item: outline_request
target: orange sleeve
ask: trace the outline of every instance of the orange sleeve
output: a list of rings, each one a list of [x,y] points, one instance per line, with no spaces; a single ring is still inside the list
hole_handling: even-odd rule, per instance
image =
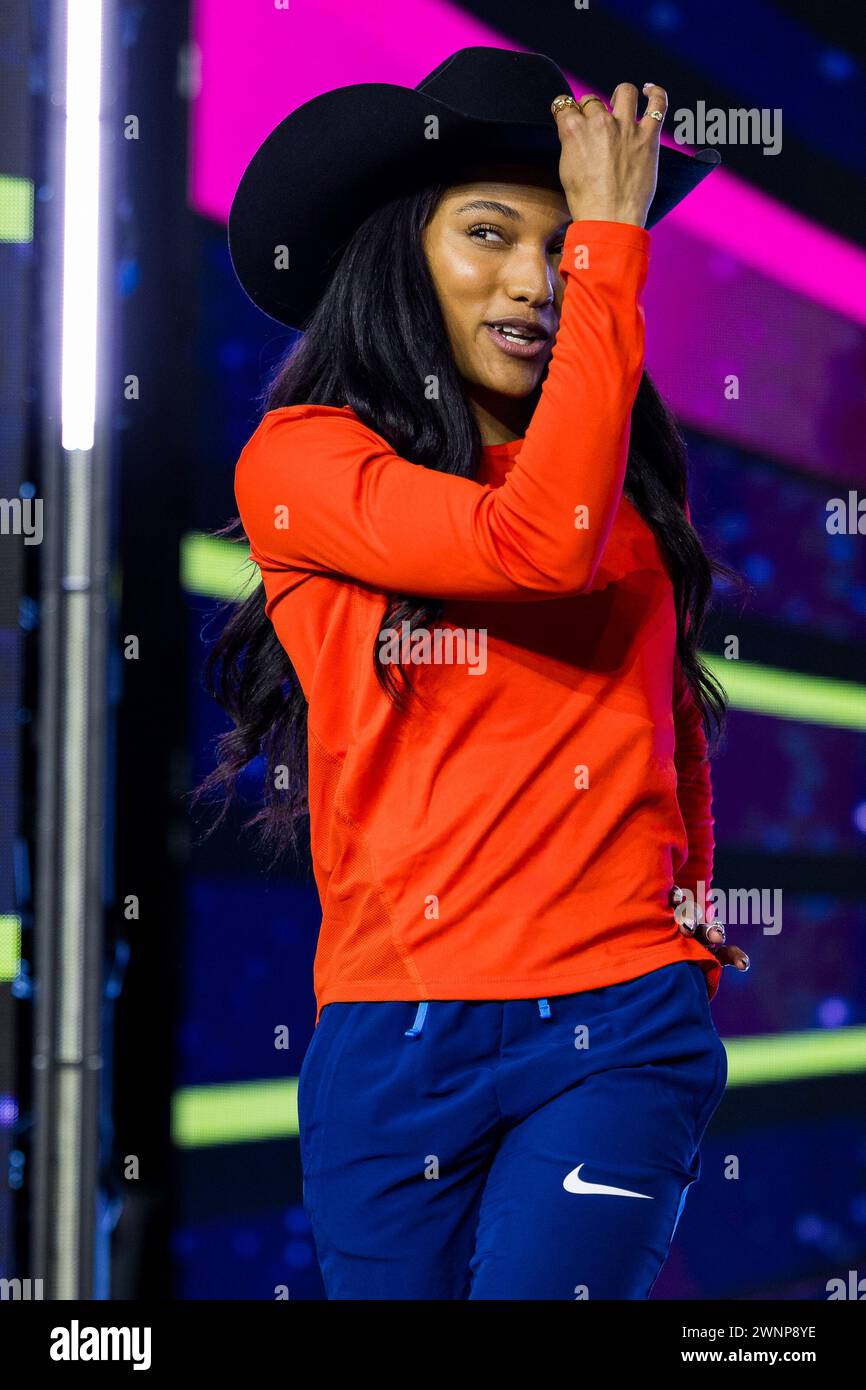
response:
[[[683,672],[679,657],[675,651],[674,664],[674,720],[676,737],[675,764],[677,772],[677,796],[688,839],[687,859],[674,869],[675,883],[697,895],[697,882],[703,880],[707,897],[711,891],[714,856],[714,818],[712,814],[712,789],[710,764],[707,754],[708,745],[700,712]],[[691,521],[690,508],[687,502],[685,508],[686,518]],[[712,911],[708,908],[707,917],[712,920]]]
[[[541,396],[513,468],[499,488],[435,471],[400,458],[379,435],[344,412],[330,414],[305,406],[268,413],[242,452],[235,471],[235,495],[254,561],[345,576],[382,590],[438,597],[507,599],[584,591],[591,585],[620,501],[627,461],[631,412],[644,365],[644,320],[642,297],[649,261],[650,233],[632,224],[586,220],[569,224],[559,270],[566,280],[560,324]],[[585,529],[576,526],[576,508],[587,508]],[[574,254],[581,247],[586,264],[579,269]]]

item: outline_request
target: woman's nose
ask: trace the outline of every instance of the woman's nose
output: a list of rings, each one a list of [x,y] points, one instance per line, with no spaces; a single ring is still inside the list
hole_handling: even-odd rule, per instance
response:
[[[553,303],[555,296],[555,272],[545,256],[531,254],[518,258],[509,268],[506,277],[506,289],[510,298],[529,303],[536,307],[541,307]]]

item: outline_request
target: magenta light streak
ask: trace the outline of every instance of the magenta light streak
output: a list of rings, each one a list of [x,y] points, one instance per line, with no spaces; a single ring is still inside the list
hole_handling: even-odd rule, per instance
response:
[[[291,0],[287,10],[275,10],[273,3],[239,6],[235,0],[194,0],[193,33],[202,57],[202,87],[192,109],[192,152],[189,193],[192,206],[206,215],[225,222],[234,192],[248,160],[271,129],[292,110],[323,91],[360,82],[384,82],[412,86],[458,48],[479,44],[517,50],[523,48],[443,0],[375,0],[375,5],[352,4],[347,0]],[[302,196],[302,190],[292,190],[292,196]]]
[[[651,270],[646,292],[648,368],[671,407],[690,427],[806,471],[857,484],[866,480],[866,463],[862,442],[866,435],[866,329],[762,273],[728,252],[686,231],[672,220],[653,235]],[[727,399],[724,385],[731,375],[739,380],[739,400]]]
[[[866,324],[866,252],[791,210],[720,168],[713,174],[671,215],[679,230],[692,233],[706,243],[720,248],[746,265],[782,285],[857,322]]]
[[[195,0],[194,31],[202,57],[202,90],[193,105],[190,201],[201,213],[225,221],[233,193],[248,158],[270,129],[299,104],[332,87],[369,80],[411,85],[455,49],[479,43],[519,50],[521,46],[443,0],[376,0],[375,6],[351,5],[345,0],[292,0],[284,11],[269,4],[240,7],[232,0]],[[670,224],[725,252],[774,281],[857,322],[866,324],[866,253],[793,212],[723,170],[718,170],[670,216]],[[592,90],[584,81],[571,77],[574,90]]]

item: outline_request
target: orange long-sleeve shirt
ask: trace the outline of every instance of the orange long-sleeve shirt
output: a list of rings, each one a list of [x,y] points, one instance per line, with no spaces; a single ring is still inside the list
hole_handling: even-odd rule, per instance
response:
[[[676,658],[673,590],[654,535],[623,494],[631,413],[644,361],[643,293],[651,242],[647,230],[625,223],[578,220],[567,229],[561,264],[565,287],[560,324],[539,403],[523,440],[485,448],[478,480],[441,474],[402,458],[347,407],[291,406],[268,412],[240,454],[234,478],[237,504],[265,588],[267,613],[294,666],[309,704],[309,788],[313,865],[323,913],[313,977],[319,1013],[328,1001],[548,997],[619,982],[680,959],[697,959],[706,970],[709,998],[716,994],[721,966],[706,946],[679,933],[668,899],[673,884],[710,891],[713,850],[710,773],[699,715]],[[421,648],[410,672],[415,691],[401,715],[375,680],[374,655],[389,593],[440,597],[446,602],[438,633],[469,644],[439,651],[438,665]]]

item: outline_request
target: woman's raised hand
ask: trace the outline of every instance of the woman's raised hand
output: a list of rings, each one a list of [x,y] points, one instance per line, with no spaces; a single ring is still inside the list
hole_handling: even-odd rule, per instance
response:
[[[638,89],[631,83],[620,83],[612,94],[610,110],[600,98],[585,97],[576,105],[557,96],[551,106],[561,141],[559,176],[573,219],[610,220],[644,226],[656,188],[660,133],[668,102],[664,88],[646,83],[647,107],[642,119],[637,120]]]

